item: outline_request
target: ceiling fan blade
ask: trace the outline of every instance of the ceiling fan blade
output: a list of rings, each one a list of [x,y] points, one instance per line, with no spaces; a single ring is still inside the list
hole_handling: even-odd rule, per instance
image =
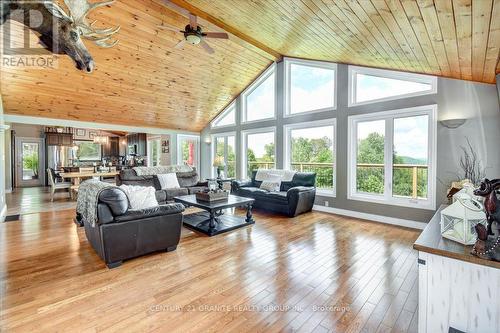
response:
[[[186,42],[186,40],[184,39],[182,40],[173,47],[176,49],[181,49],[184,45]]]
[[[173,26],[168,25],[164,24],[156,26],[161,29],[168,30],[176,32],[180,32],[181,31],[180,29]]]
[[[203,39],[200,43],[203,48],[210,54],[213,54],[215,52]]]
[[[164,0],[163,2],[166,6],[183,15],[187,16],[189,15],[189,11],[173,3],[169,0]]]
[[[228,39],[229,39],[229,37],[227,33],[221,32],[207,32],[206,34],[205,32],[205,37],[211,38]]]
[[[191,28],[195,29],[196,30],[198,25],[197,22],[197,17],[194,15],[190,13],[189,16],[190,24]]]

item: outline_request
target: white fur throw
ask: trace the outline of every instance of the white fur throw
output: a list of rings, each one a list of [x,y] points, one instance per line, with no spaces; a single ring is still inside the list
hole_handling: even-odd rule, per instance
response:
[[[151,186],[145,186],[147,187],[139,186],[125,185],[121,185],[119,188],[123,190],[126,194],[129,200],[131,209],[143,209],[151,207],[154,207],[159,205],[155,195],[155,188]]]
[[[278,176],[282,183],[283,182],[288,182],[292,181],[293,178],[296,172],[296,171],[287,170],[269,169],[258,169],[256,175],[255,180],[258,181],[264,181],[268,180],[272,181],[276,179]]]
[[[194,169],[190,166],[186,165],[172,165],[168,166],[164,166],[144,167],[135,167],[132,169],[136,172],[137,176],[148,176],[162,174],[180,172],[190,172]]]

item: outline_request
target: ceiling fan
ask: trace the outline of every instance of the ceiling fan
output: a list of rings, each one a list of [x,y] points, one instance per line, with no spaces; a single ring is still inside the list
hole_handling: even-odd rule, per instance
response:
[[[183,47],[186,42],[193,45],[201,45],[205,51],[212,55],[214,52],[213,48],[209,46],[207,42],[204,40],[205,38],[228,39],[229,37],[227,33],[219,32],[203,32],[202,27],[198,25],[197,21],[197,17],[189,12],[189,18],[190,22],[185,26],[184,30],[180,30],[175,27],[163,24],[158,26],[160,28],[183,33],[185,38],[175,45],[174,49],[179,49]]]

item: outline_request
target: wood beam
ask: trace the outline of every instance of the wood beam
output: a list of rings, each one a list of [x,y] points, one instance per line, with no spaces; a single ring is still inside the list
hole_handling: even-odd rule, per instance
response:
[[[260,42],[249,36],[241,32],[237,29],[225,23],[217,18],[194,6],[184,0],[163,0],[164,4],[172,8],[179,7],[192,14],[212,24],[233,35],[256,48],[261,51],[260,53],[267,58],[273,61],[279,61],[283,58],[281,54]],[[184,15],[187,14],[183,11],[178,11]],[[173,4],[175,6],[170,6]]]

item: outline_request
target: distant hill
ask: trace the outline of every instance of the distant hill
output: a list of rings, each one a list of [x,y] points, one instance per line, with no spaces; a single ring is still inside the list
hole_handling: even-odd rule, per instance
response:
[[[425,159],[418,159],[406,156],[397,156],[403,160],[403,164],[410,164],[421,165],[425,165],[427,164],[427,160]]]

